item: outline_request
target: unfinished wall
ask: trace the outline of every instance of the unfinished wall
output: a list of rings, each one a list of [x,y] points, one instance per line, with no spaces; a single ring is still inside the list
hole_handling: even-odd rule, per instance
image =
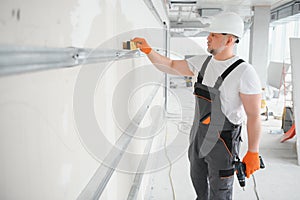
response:
[[[1,169],[0,182],[0,199],[76,199],[90,179],[101,162],[89,149],[82,140],[82,133],[77,130],[73,106],[75,85],[83,67],[99,68],[103,65],[96,65],[82,66],[66,69],[53,70],[12,76],[0,77],[0,149]],[[55,0],[49,1],[29,0],[25,1],[17,0],[2,0],[0,10],[0,44],[40,46],[47,47],[67,47],[71,46],[89,48],[121,48],[121,39],[130,39],[136,35],[147,37],[150,43],[156,46],[162,46],[163,39],[160,35],[160,31],[156,31],[157,35],[148,30],[136,30],[143,28],[158,28],[162,27],[141,0],[124,1],[120,0]],[[95,115],[101,124],[107,139],[113,143],[119,136],[121,132],[113,122],[113,114],[111,110],[111,100],[114,93],[114,88],[124,75],[138,66],[149,62],[144,57],[137,60],[132,59],[111,63],[108,67],[104,77],[100,77],[95,95]],[[101,199],[125,199],[131,184],[133,175],[129,173],[115,172]],[[134,97],[134,105],[130,105],[129,113],[132,116],[146,98],[150,88]],[[135,80],[124,83],[126,89],[135,86]],[[128,102],[121,93],[117,101]],[[108,151],[108,147],[103,146],[103,151]],[[154,68],[152,73],[160,75]]]
[[[197,37],[192,38],[186,37],[173,37],[170,42],[171,56],[175,57],[176,56],[183,58],[184,58],[185,55],[198,55],[207,54],[206,49],[207,48],[206,43],[207,42],[206,37],[201,37],[195,38]]]
[[[291,58],[292,74],[293,94],[293,98],[295,119],[295,124],[297,136],[297,140],[296,145],[297,149],[298,165],[300,165],[300,135],[298,134],[300,130],[299,127],[300,126],[299,122],[300,116],[299,117],[300,105],[300,95],[299,90],[300,92],[299,84],[297,80],[297,77],[299,77],[300,72],[299,68],[300,62],[299,56],[300,38],[290,38],[290,48]]]

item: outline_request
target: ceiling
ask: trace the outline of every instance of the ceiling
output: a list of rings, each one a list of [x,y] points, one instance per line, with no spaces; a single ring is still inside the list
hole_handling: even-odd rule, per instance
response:
[[[201,36],[201,30],[209,24],[212,16],[217,14],[222,11],[232,11],[237,13],[244,18],[245,26],[247,28],[251,27],[252,21],[252,17],[253,13],[252,8],[255,6],[270,6],[271,9],[275,8],[291,1],[292,0],[164,0],[166,4],[167,9],[168,17],[170,21],[170,30],[173,37],[180,36]]]

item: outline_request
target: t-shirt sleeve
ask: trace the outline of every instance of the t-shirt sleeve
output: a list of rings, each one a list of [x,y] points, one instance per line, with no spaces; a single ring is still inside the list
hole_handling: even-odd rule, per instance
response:
[[[197,75],[201,68],[203,63],[207,56],[208,55],[198,55],[191,57],[186,60],[188,63],[189,69],[193,72],[194,72],[195,75]]]
[[[248,66],[243,73],[240,80],[240,93],[247,94],[259,94],[262,92],[261,83],[259,78],[255,70],[252,66]]]

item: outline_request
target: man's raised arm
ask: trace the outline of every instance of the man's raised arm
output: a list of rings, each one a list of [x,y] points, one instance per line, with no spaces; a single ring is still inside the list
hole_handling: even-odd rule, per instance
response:
[[[141,51],[145,53],[153,64],[161,71],[169,74],[187,76],[192,76],[194,75],[192,71],[189,68],[188,64],[186,60],[172,60],[152,50],[152,49],[144,38],[134,38],[132,41],[136,43],[136,45]]]

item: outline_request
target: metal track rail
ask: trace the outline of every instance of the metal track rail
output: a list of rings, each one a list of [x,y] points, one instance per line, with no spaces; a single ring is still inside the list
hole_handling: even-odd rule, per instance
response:
[[[103,161],[106,164],[101,164],[89,182],[80,194],[77,200],[95,200],[99,199],[111,177],[117,167],[125,152],[136,132],[138,128],[137,124],[141,123],[144,117],[147,112],[152,101],[158,91],[160,86],[155,86],[155,87],[149,96],[144,103],[140,108],[136,114],[133,119],[124,132],[116,142],[114,147],[110,151]],[[135,186],[138,187],[140,183],[140,177],[135,179]],[[147,160],[143,160],[142,165],[140,168],[144,168]],[[137,190],[131,192],[131,195],[135,196],[134,192],[138,192],[138,188]],[[150,147],[149,146],[147,150],[148,152]]]
[[[72,47],[62,48],[36,47],[20,46],[0,45],[0,76],[12,75],[37,71],[41,71],[46,70],[72,67],[84,64],[89,64],[93,63],[113,61],[123,59],[127,59],[141,56],[141,53],[137,50],[132,51],[128,50],[99,49],[89,49]]]

